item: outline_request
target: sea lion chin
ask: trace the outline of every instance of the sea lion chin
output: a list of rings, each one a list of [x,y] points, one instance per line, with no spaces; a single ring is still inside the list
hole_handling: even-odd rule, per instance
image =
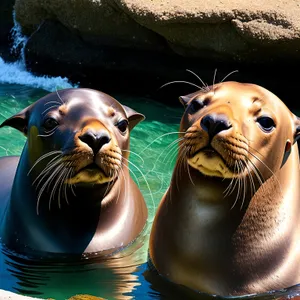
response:
[[[299,162],[297,142],[299,137],[300,121],[284,104],[281,100],[269,91],[257,85],[234,82],[223,82],[212,87],[180,98],[185,110],[180,125],[180,138],[178,156],[169,188],[162,199],[152,226],[149,251],[151,263],[161,275],[173,282],[201,292],[225,296],[258,293],[289,287],[300,282],[300,207]]]
[[[147,220],[147,209],[142,194],[130,176],[128,167],[130,131],[145,117],[130,108],[121,104],[111,96],[95,90],[79,88],[81,89],[68,89],[47,95],[19,113],[4,121],[0,126],[10,126],[19,130],[28,138],[20,157],[4,157],[0,159],[0,177],[2,184],[0,190],[0,198],[2,202],[0,213],[3,220],[1,230],[2,241],[10,248],[18,252],[31,251],[70,254],[78,254],[95,252],[108,254],[131,243],[141,232]]]

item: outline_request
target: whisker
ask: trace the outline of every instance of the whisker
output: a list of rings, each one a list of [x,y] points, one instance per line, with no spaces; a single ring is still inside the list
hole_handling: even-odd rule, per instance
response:
[[[50,106],[51,107],[45,109],[42,113],[43,116],[46,112],[47,112],[54,108],[55,108],[59,107],[57,105],[54,105]]]
[[[64,170],[63,168],[61,175],[58,177],[57,182],[61,181],[60,182],[58,189],[58,206],[60,210],[61,208],[61,190],[64,183],[64,181],[68,173],[68,168],[67,170],[64,166]]]
[[[214,88],[215,82],[217,71],[217,69],[215,69],[213,79],[213,91],[215,92]]]
[[[154,211],[155,213],[156,207],[153,197],[151,189],[147,180],[145,176],[142,172],[137,166],[127,159],[126,158],[122,158],[125,160],[139,171],[143,178],[149,191],[149,192],[153,206]]]
[[[36,210],[38,216],[39,214],[39,206],[41,197],[45,189],[49,183],[53,179],[63,166],[61,165],[59,166],[56,167],[56,168],[49,177],[43,185],[39,191],[37,199],[37,203]],[[47,173],[46,174],[47,176]]]
[[[233,71],[228,74],[222,79],[220,83],[221,83],[227,78],[234,73],[238,72],[238,70],[235,70]]]
[[[58,108],[61,104],[61,103],[57,101],[53,100],[54,101],[49,101],[44,104],[44,106],[48,105],[49,104],[53,104],[51,103],[57,104]]]
[[[36,177],[32,184],[33,185],[35,184],[38,179],[42,176],[42,177],[36,187],[36,188],[38,187],[40,183],[50,170],[52,169],[61,163],[61,158],[59,157],[55,157],[56,161],[55,161],[51,164],[49,165],[47,164],[43,171]]]
[[[134,177],[139,188],[140,188],[139,180],[136,175],[129,167],[129,165],[128,167],[125,163],[121,162],[121,164],[129,170],[129,171]]]
[[[163,134],[156,138],[148,145],[139,153],[142,153],[147,149],[154,143],[161,138],[169,135],[176,134],[185,134],[185,132],[170,132],[172,133],[167,133]]]
[[[120,171],[121,169],[121,175],[123,176],[124,182],[125,198],[126,200],[127,196],[127,186],[126,177],[124,173],[124,171],[121,167]],[[117,203],[120,195],[120,192],[121,188],[119,184],[119,193],[117,199]]]
[[[206,90],[207,84],[205,83],[204,82],[197,74],[189,69],[186,69],[187,72],[189,72],[195,76],[196,76],[196,77],[202,84],[205,88],[200,88],[200,90]]]
[[[54,134],[55,132],[55,130],[54,130],[49,134],[44,134],[46,135],[40,134],[36,136],[40,137],[48,137]],[[56,126],[55,129],[57,128]]]
[[[134,152],[131,150],[121,149],[122,153],[124,151],[125,152],[129,152],[129,153],[134,155],[138,157],[142,162],[143,166],[144,164],[144,160],[140,155],[135,152]]]
[[[70,186],[71,191],[72,189],[72,184],[68,183],[64,185],[65,189],[64,190],[65,199],[68,206],[69,204],[67,197],[67,187]],[[67,180],[71,178],[72,171],[73,171],[72,167],[70,167],[66,177],[64,181],[68,181],[67,182],[69,181]],[[74,196],[77,196],[74,194],[73,192]]]
[[[45,154],[40,157],[36,161],[28,172],[27,175],[28,176],[37,164],[43,160],[45,158],[51,156],[55,154],[62,154],[62,152],[60,151],[53,151],[49,152]]]
[[[56,89],[56,93],[58,97],[62,103],[62,104],[66,104],[65,103],[59,94],[57,88]]]
[[[173,82],[169,82],[161,86],[160,89],[168,85],[176,83],[183,83],[196,87],[201,90],[203,89],[199,86],[193,83],[185,81],[171,81]]]
[[[242,202],[240,208],[240,210],[242,210],[246,196],[247,184],[246,177],[244,176],[242,177],[243,181],[243,195]],[[241,161],[239,161],[241,169],[243,169],[243,166]]]
[[[48,183],[47,186],[48,184],[47,192],[50,187],[50,186],[55,177],[56,180],[55,183],[50,194],[49,203],[48,207],[50,212],[51,208],[52,198],[54,198],[57,187],[59,183],[60,178],[63,173],[64,166],[63,165],[56,167],[53,177],[52,175],[48,178],[51,178]],[[57,178],[56,175],[59,175]],[[58,173],[62,172],[61,173],[61,174]]]

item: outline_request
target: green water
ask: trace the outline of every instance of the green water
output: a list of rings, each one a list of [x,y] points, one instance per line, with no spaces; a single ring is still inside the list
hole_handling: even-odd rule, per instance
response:
[[[149,216],[147,228],[137,243],[128,249],[123,256],[113,261],[103,262],[92,260],[86,260],[86,263],[56,264],[52,262],[50,266],[42,262],[27,260],[3,249],[1,259],[1,274],[0,288],[28,295],[33,295],[45,298],[65,299],[77,293],[85,293],[110,299],[129,299],[138,297],[133,293],[139,293],[145,300],[150,289],[147,283],[141,286],[142,275],[147,257],[147,245],[151,223],[156,208],[169,183],[176,156],[176,145],[166,148],[177,138],[177,134],[165,135],[165,134],[178,131],[178,126],[182,110],[167,107],[145,98],[134,98],[118,95],[111,95],[121,102],[146,115],[146,120],[135,127],[131,134],[131,151],[137,154],[132,153],[130,159],[133,164],[131,167],[134,180],[138,183],[147,203],[149,211]],[[43,90],[35,89],[20,85],[2,85],[0,87],[0,123],[6,118],[18,112],[49,92]],[[25,137],[15,129],[5,127],[0,130],[0,156],[11,155],[20,155],[25,142]],[[136,286],[143,287],[139,291]],[[163,134],[163,138],[157,138]]]
[[[62,261],[56,262],[39,259],[33,260],[13,253],[0,244],[0,288],[22,294],[44,298],[53,298],[57,300],[64,300],[76,294],[88,294],[110,299],[216,299],[214,297],[188,290],[175,285],[148,271],[147,260],[148,238],[153,217],[158,204],[169,183],[176,156],[176,143],[172,143],[177,138],[177,134],[167,134],[178,130],[182,109],[178,108],[171,108],[145,98],[136,98],[119,95],[112,95],[121,102],[146,115],[146,120],[135,127],[131,134],[131,149],[135,154],[131,154],[130,161],[139,168],[132,167],[133,178],[138,183],[147,203],[149,211],[149,217],[147,225],[143,233],[137,241],[113,259],[101,260],[97,258],[91,259],[85,259],[79,262],[69,261],[67,257]],[[19,111],[49,92],[39,89],[35,89],[21,85],[9,84],[0,84],[0,122]],[[20,155],[26,138],[15,129],[3,127],[0,131],[0,156],[11,155]],[[287,299],[286,295],[290,296],[300,294],[300,288],[296,286],[284,291],[234,298],[239,299],[257,298],[261,300],[266,299]]]

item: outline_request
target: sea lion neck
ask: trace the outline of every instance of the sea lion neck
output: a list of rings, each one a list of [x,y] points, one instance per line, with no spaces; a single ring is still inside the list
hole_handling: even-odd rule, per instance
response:
[[[187,173],[184,177],[180,172],[181,166],[177,164],[174,171],[170,187],[170,193],[174,195],[179,195],[171,202],[180,201],[194,201],[202,204],[223,207],[224,211],[228,211],[228,215],[237,214],[242,217],[246,210],[253,194],[250,188],[250,183],[247,177],[244,181],[240,180],[240,183],[237,178],[232,179],[230,178],[224,178],[209,176],[205,175],[191,167],[187,165],[186,168],[188,169]],[[253,177],[253,183],[258,189],[259,183],[257,179]],[[246,183],[245,191],[241,185],[239,189],[237,185]]]

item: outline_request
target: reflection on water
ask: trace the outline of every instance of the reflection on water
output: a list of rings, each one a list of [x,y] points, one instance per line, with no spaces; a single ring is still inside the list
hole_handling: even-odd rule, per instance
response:
[[[140,187],[146,200],[149,211],[148,223],[143,233],[132,245],[110,257],[103,259],[96,254],[92,257],[58,257],[43,255],[34,258],[24,257],[13,253],[1,245],[0,260],[0,288],[27,295],[60,300],[66,299],[76,294],[89,294],[109,299],[206,299],[221,298],[203,294],[172,284],[148,269],[146,261],[150,228],[156,208],[169,183],[177,152],[177,146],[176,142],[178,126],[182,110],[170,108],[144,98],[132,99],[128,97],[113,95],[121,102],[146,115],[147,119],[136,127],[131,134],[131,162],[132,176]],[[20,110],[47,93],[43,90],[30,88],[19,85],[2,85],[0,87],[0,122]],[[11,155],[20,155],[25,139],[19,132],[11,128],[1,128],[0,133],[0,156]],[[283,299],[300,294],[300,286],[277,292],[234,298]],[[155,139],[162,134],[163,138]],[[169,135],[170,131],[175,133]]]

